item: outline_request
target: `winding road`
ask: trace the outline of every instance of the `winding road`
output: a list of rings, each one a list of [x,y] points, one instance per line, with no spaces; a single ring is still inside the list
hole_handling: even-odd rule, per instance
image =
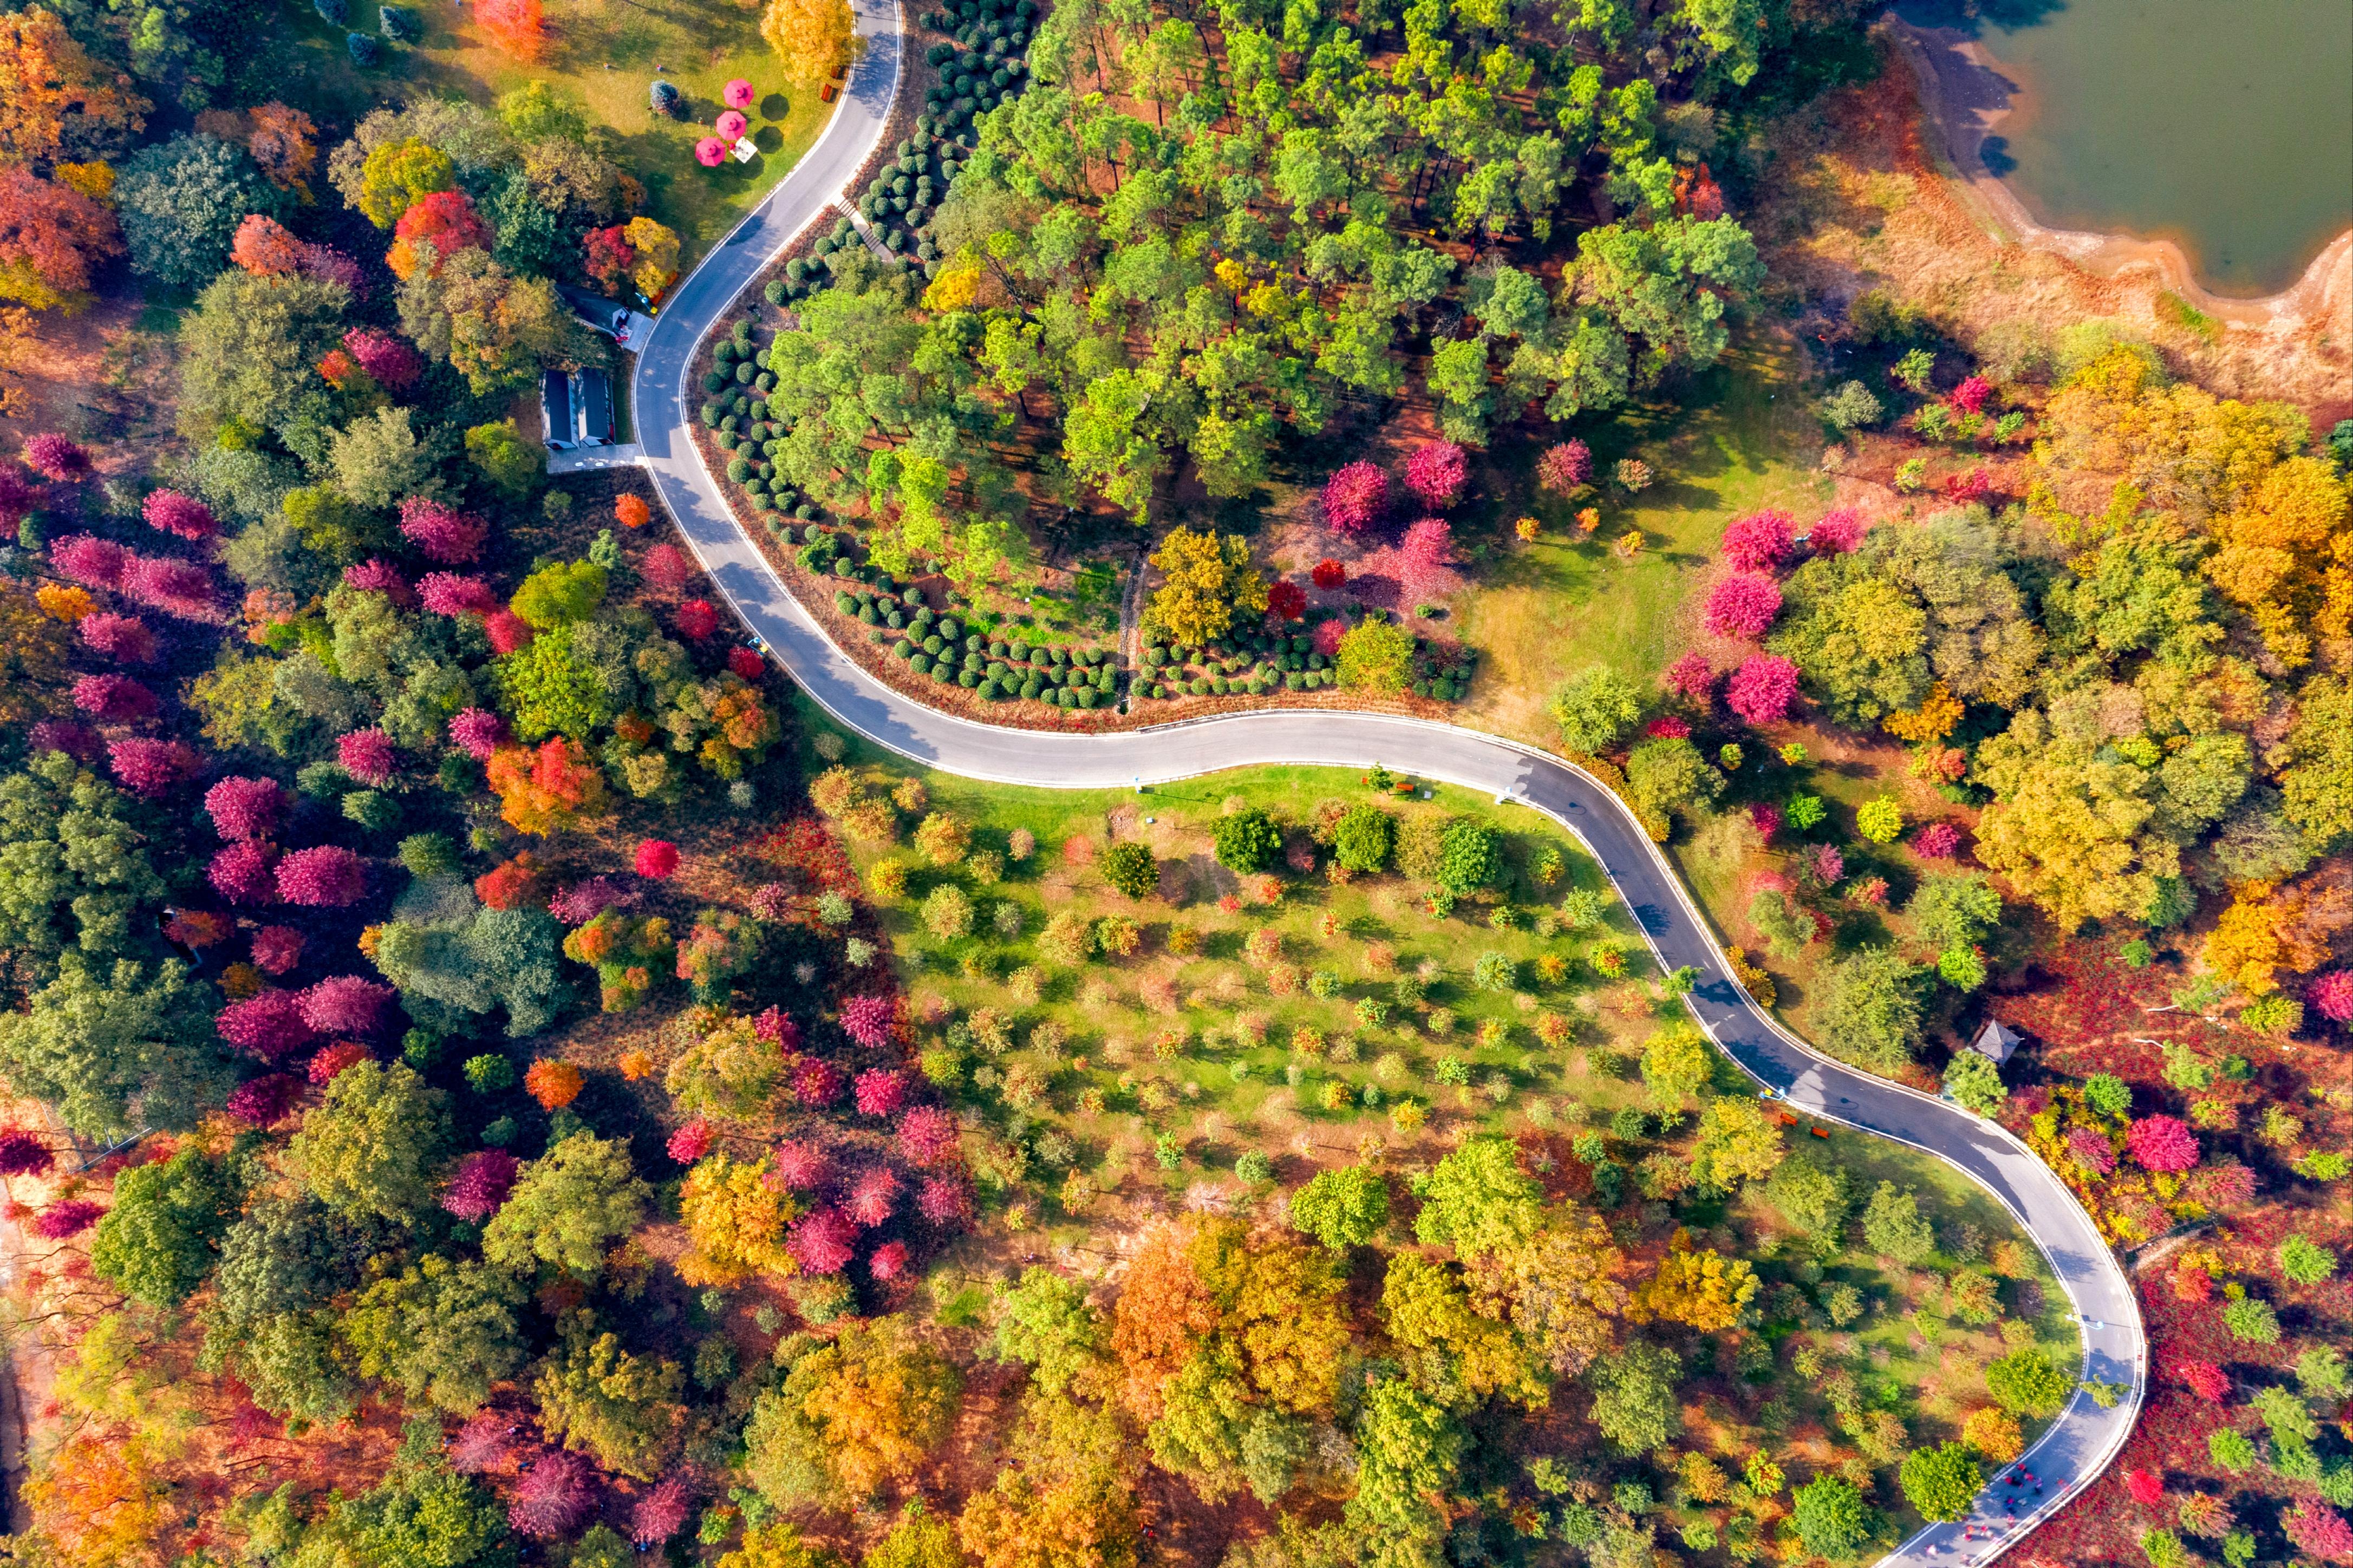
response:
[[[1691,965],[1704,977],[1689,1000],[1696,1020],[1745,1072],[1798,1110],[1919,1148],[1959,1170],[1998,1199],[2038,1242],[2073,1308],[2085,1346],[2082,1375],[2125,1390],[2108,1409],[2080,1391],[2020,1464],[2041,1483],[2040,1494],[1989,1487],[1969,1521],[1928,1526],[1882,1561],[1957,1568],[1990,1562],[2107,1466],[2128,1436],[2145,1394],[2148,1351],[2129,1279],[2071,1193],[2029,1148],[2003,1129],[1948,1103],[1845,1067],[1815,1052],[1753,1004],[1731,975],[1711,926],[1659,851],[1614,794],[1559,758],[1481,732],[1400,717],[1328,710],[1250,712],[1111,734],[1076,735],[993,727],[930,709],[896,693],[848,658],[786,588],[735,518],[691,438],[692,366],[702,338],[781,249],[828,214],[882,136],[902,77],[903,39],[897,4],[853,0],[860,51],[834,119],[796,168],[677,288],[645,343],[632,384],[644,464],[686,539],[736,613],[814,700],[846,727],[916,763],[965,776],[1038,787],[1140,787],[1229,769],[1279,763],[1363,767],[1374,763],[1472,788],[1544,814],[1577,837],[1603,867],[1664,971]]]

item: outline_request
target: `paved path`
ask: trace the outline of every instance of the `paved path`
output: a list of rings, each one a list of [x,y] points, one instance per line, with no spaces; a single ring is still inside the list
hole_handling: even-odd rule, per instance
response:
[[[2115,1408],[2103,1411],[2081,1392],[2021,1463],[2044,1487],[2008,1521],[1992,1488],[1979,1500],[1977,1522],[1991,1538],[1966,1539],[1962,1524],[1931,1526],[1883,1561],[1948,1568],[1989,1561],[2111,1460],[2128,1433],[2144,1394],[2147,1352],[2128,1278],[2065,1186],[2026,1146],[2000,1128],[1948,1104],[1822,1058],[1755,1006],[1733,980],[1708,922],[1618,797],[1561,759],[1478,731],[1389,716],[1331,711],[1263,711],[1105,735],[1052,733],[989,726],[924,707],[893,692],[844,655],[778,580],[755,544],[740,528],[690,437],[693,349],[771,256],[827,211],[880,136],[899,72],[894,9],[881,0],[859,0],[857,25],[870,47],[851,71],[843,109],[804,161],[672,296],[638,366],[636,405],[648,468],[681,531],[733,609],[812,699],[844,725],[914,762],[966,776],[1048,788],[1144,786],[1222,770],[1272,763],[1388,766],[1515,801],[1567,827],[1602,864],[1663,969],[1695,966],[1705,978],[1690,998],[1697,1021],[1750,1077],[1801,1110],[1921,1148],[1963,1171],[2013,1213],[2043,1249],[2083,1324],[2085,1377],[2126,1386]]]

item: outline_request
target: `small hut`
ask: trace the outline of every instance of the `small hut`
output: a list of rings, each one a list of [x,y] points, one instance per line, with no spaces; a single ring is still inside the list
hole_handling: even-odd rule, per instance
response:
[[[1994,1018],[1989,1017],[1980,1032],[1971,1043],[1969,1048],[1999,1066],[2005,1064],[2023,1042],[2023,1037]]]

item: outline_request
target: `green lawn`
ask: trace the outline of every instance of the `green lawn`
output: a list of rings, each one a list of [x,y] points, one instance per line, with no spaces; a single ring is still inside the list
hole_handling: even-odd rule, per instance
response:
[[[544,79],[609,132],[612,155],[648,189],[647,213],[681,235],[682,271],[713,244],[796,163],[830,115],[814,79],[797,79],[758,35],[760,6],[752,0],[720,0],[692,7],[671,0],[572,0],[547,8],[550,47],[543,59],[526,66],[490,47],[463,5],[418,5],[426,33],[416,47],[383,41],[379,66],[364,71],[350,62],[343,28],[322,22],[309,5],[288,2],[281,12],[276,79],[268,89],[325,123],[348,126],[375,107],[424,92],[459,96],[485,105],[532,79]],[[752,81],[761,96],[749,114],[759,158],[707,171],[693,161],[692,147],[720,112],[722,84],[737,77]],[[648,94],[659,66],[685,99],[685,120],[672,121],[652,113]],[[375,5],[353,0],[350,28],[377,34]]]
[[[1574,501],[1546,495],[1534,482],[1537,441],[1501,442],[1488,456],[1476,500],[1456,519],[1457,540],[1487,553],[1468,574],[1474,586],[1456,598],[1457,635],[1484,654],[1479,679],[1456,721],[1543,744],[1555,735],[1544,704],[1566,678],[1593,664],[1607,664],[1647,681],[1672,660],[1687,615],[1685,601],[1731,517],[1770,504],[1805,515],[1827,502],[1831,482],[1816,469],[1823,431],[1806,408],[1792,351],[1776,343],[1745,339],[1715,369],[1695,380],[1676,401],[1635,405],[1608,420],[1571,427],[1592,449],[1599,494]],[[1639,456],[1656,475],[1651,488],[1631,498],[1606,482],[1616,461]],[[1544,536],[1532,547],[1516,542],[1512,524],[1526,514],[1540,520]],[[1581,506],[1598,506],[1601,523],[1590,538],[1579,535],[1573,518]],[[1630,528],[1641,531],[1644,547],[1630,558],[1615,547]]]

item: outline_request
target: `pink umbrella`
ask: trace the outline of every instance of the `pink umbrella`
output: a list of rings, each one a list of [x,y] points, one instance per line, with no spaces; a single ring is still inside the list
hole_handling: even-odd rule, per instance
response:
[[[731,109],[722,113],[715,121],[715,131],[721,140],[731,144],[742,139],[748,127],[747,118],[742,113]]]
[[[715,136],[700,139],[695,147],[695,155],[699,163],[705,167],[718,167],[725,160],[727,144]]]
[[[738,79],[726,82],[723,89],[723,100],[729,109],[744,110],[752,106],[754,100],[754,88],[748,80]]]

